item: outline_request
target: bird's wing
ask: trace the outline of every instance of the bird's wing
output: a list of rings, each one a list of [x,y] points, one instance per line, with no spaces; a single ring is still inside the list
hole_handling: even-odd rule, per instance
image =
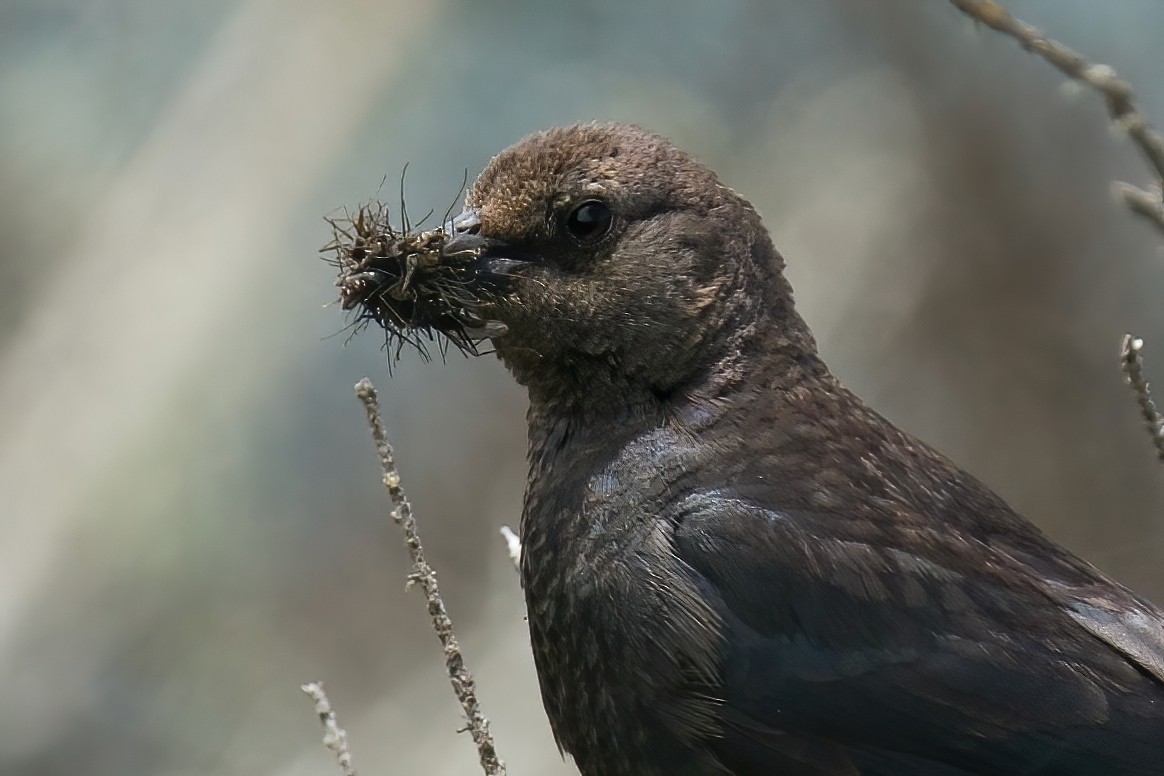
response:
[[[786,742],[818,737],[843,746],[856,774],[1019,773],[1164,773],[1164,625],[1159,611],[1080,563],[1038,574],[1005,548],[939,528],[908,535],[865,537],[860,527],[839,531],[818,515],[777,512],[717,491],[688,496],[675,515],[675,553],[704,579],[707,594],[727,616],[722,686],[728,730],[719,745],[722,757],[740,773],[763,772],[766,745],[788,758]],[[809,768],[805,773],[846,773]]]
[[[1128,592],[1115,603],[1101,593],[1093,594],[1076,590],[1060,593],[1062,602],[1071,618],[1083,628],[1121,654],[1147,674],[1164,684],[1164,619],[1156,608]]]

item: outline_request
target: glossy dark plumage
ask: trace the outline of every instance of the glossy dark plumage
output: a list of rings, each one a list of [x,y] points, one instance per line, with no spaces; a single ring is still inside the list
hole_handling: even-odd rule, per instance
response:
[[[531,136],[494,159],[469,193],[458,240],[482,250],[482,272],[496,294],[482,309],[507,332],[493,339],[499,355],[530,394],[530,476],[522,525],[524,582],[533,648],[546,709],[558,741],[587,776],[630,774],[797,774],[824,776],[937,774],[1164,774],[1164,618],[1159,609],[1056,545],[976,480],[869,409],[830,375],[793,303],[780,258],[752,207],[670,143],[633,126],[581,125]],[[586,200],[604,203],[615,216],[611,233],[593,242],[571,236],[568,215]]]

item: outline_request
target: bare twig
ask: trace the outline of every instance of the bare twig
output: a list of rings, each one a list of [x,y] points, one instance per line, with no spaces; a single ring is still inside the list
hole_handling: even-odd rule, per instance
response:
[[[401,527],[413,566],[408,582],[420,585],[425,594],[434,629],[443,647],[447,672],[454,691],[463,708],[468,724],[468,729],[477,747],[481,765],[487,776],[505,776],[505,766],[496,753],[487,718],[483,714],[475,694],[475,682],[465,664],[451,621],[439,592],[437,576],[433,568],[426,561],[409,501],[402,490],[393,452],[386,438],[376,392],[370,380],[366,378],[355,385],[356,393],[364,406],[382,467],[383,480],[394,506],[391,517]]]
[[[334,753],[344,776],[358,776],[347,743],[346,733],[340,726],[321,682],[311,682],[301,686],[301,690],[313,699],[315,706],[315,710],[324,728],[323,744]]]
[[[521,544],[520,539],[516,533],[507,525],[503,525],[499,530],[506,543],[508,554],[516,569],[520,572],[521,564]]]
[[[1114,69],[1107,65],[1093,63],[1069,48],[1045,36],[1032,26],[1016,18],[1004,7],[993,0],[949,0],[953,5],[968,16],[1017,41],[1024,49],[1041,57],[1070,78],[1090,86],[1104,97],[1108,112],[1117,127],[1127,133],[1152,169],[1155,181],[1150,190],[1119,182],[1114,191],[1132,211],[1146,218],[1164,233],[1164,202],[1161,197],[1161,185],[1164,181],[1164,138],[1151,127],[1133,103],[1134,94],[1130,85],[1118,77]]]
[[[1136,213],[1154,222],[1158,228],[1164,231],[1164,211],[1159,186],[1154,186],[1151,192],[1123,182],[1114,182],[1112,189],[1114,194],[1123,201],[1126,206]]]
[[[1140,410],[1160,460],[1164,462],[1164,420],[1158,412],[1150,394],[1149,385],[1143,374],[1143,363],[1141,355],[1143,340],[1130,334],[1125,334],[1121,354],[1122,368],[1128,381],[1136,395]]]

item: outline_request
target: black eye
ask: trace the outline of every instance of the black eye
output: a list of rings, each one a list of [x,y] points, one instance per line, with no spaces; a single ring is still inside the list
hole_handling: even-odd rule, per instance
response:
[[[575,238],[584,243],[594,243],[600,240],[610,232],[613,224],[613,214],[607,205],[601,201],[591,200],[578,205],[569,215],[566,222],[567,228]]]

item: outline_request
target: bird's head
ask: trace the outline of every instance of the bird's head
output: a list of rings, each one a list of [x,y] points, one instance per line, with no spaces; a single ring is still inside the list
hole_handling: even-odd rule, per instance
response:
[[[534,397],[564,392],[579,394],[604,392],[665,397],[709,371],[724,368],[751,334],[768,321],[811,350],[811,338],[792,309],[791,291],[782,275],[783,263],[751,205],[719,182],[716,175],[662,138],[633,125],[580,124],[533,134],[496,156],[482,172],[466,196],[464,211],[448,226],[449,238],[443,249],[451,262],[472,255],[473,304],[469,313],[476,336],[488,337],[504,362]]]

